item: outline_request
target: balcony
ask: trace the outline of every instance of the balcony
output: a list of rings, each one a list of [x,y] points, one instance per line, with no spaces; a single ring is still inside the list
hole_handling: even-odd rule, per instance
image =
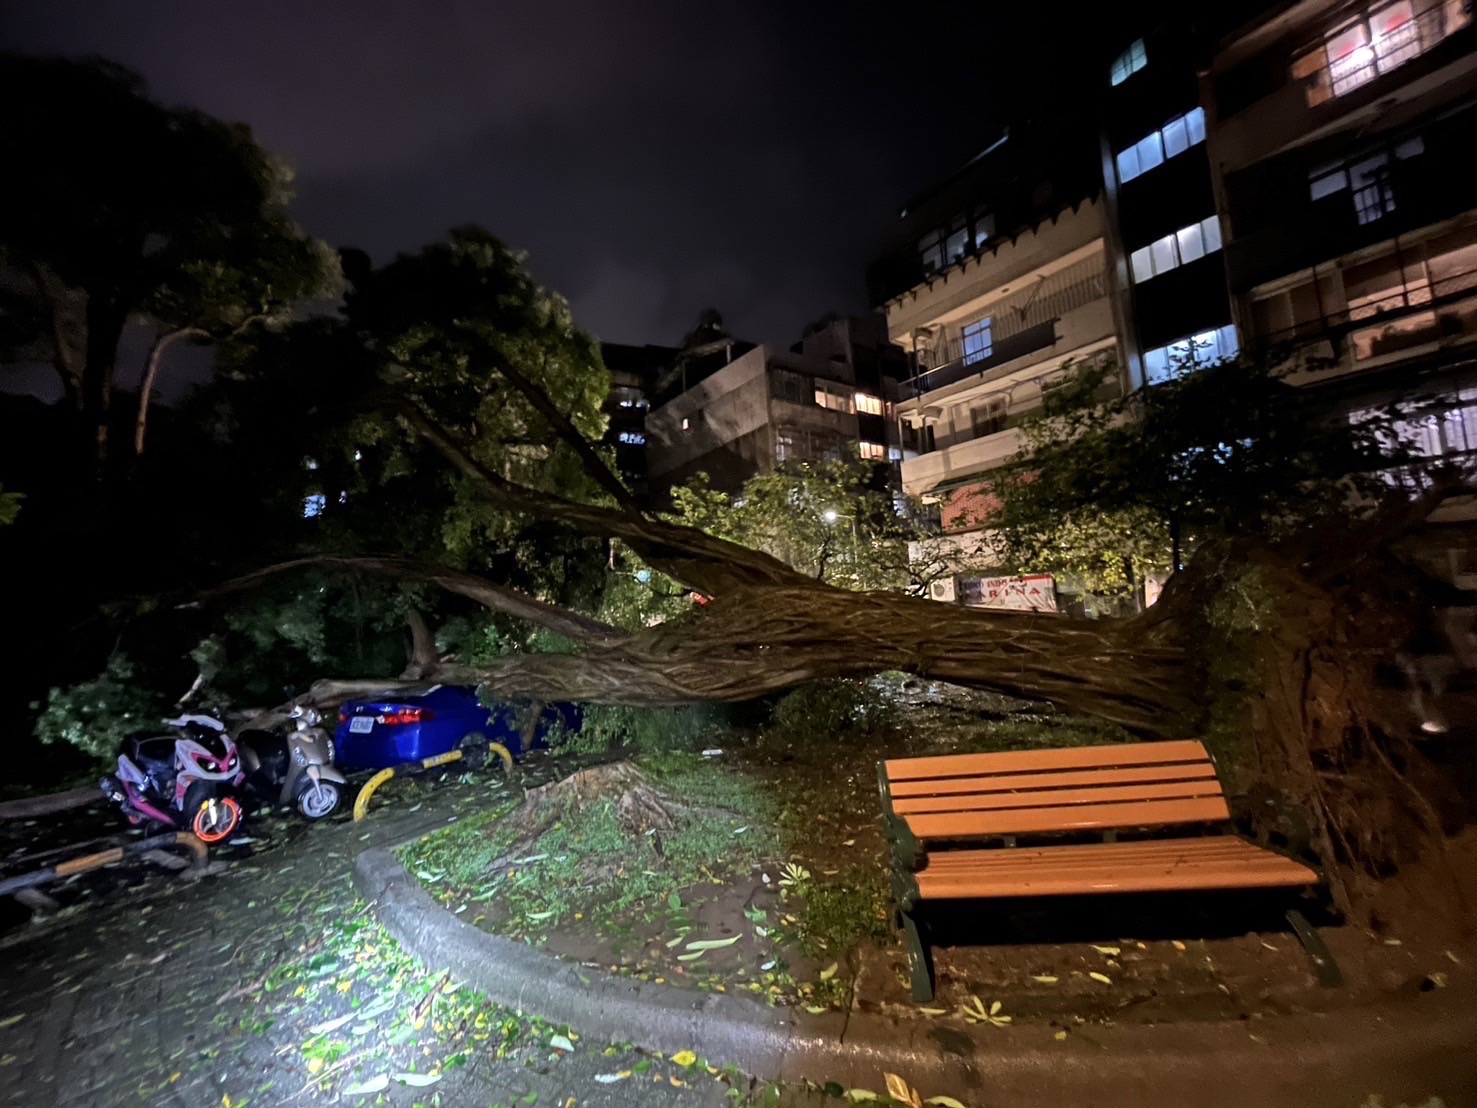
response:
[[[1056,320],[1049,320],[994,342],[988,355],[966,352],[962,338],[956,337],[941,341],[931,355],[936,363],[902,384],[902,394],[922,395],[965,380],[987,381],[1005,374],[1007,363],[1053,345],[1056,341]]]

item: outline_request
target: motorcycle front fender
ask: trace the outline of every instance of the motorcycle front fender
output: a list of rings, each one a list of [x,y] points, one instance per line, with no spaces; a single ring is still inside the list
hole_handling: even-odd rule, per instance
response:
[[[304,769],[309,778],[315,783],[322,781],[327,781],[341,785],[347,785],[347,779],[341,772],[329,765],[310,765]]]

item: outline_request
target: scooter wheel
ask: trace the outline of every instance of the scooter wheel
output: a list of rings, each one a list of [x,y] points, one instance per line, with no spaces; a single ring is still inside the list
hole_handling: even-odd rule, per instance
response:
[[[337,808],[341,799],[341,791],[336,782],[321,780],[315,783],[308,779],[298,793],[296,802],[298,810],[307,820],[316,821],[329,817]]]
[[[238,802],[233,797],[215,797],[205,800],[196,810],[192,820],[192,830],[199,839],[209,845],[224,841],[234,833],[241,822],[242,811]]]

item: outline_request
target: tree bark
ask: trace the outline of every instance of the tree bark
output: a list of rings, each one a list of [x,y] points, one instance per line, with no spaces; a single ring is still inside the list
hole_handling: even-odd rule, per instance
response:
[[[140,387],[133,444],[135,456],[141,456],[144,452],[148,414],[153,390],[165,351],[176,342],[193,337],[209,337],[208,332],[196,327],[185,327],[156,335],[145,361],[145,370]]]

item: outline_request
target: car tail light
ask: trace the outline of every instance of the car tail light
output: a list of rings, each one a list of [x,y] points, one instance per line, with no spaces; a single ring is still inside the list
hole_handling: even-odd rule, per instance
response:
[[[346,708],[341,708],[338,714],[338,721],[340,725],[348,722],[350,718],[349,713]]]
[[[416,724],[433,720],[435,716],[434,710],[418,707],[396,708],[380,716],[378,722],[383,725],[391,726]]]

